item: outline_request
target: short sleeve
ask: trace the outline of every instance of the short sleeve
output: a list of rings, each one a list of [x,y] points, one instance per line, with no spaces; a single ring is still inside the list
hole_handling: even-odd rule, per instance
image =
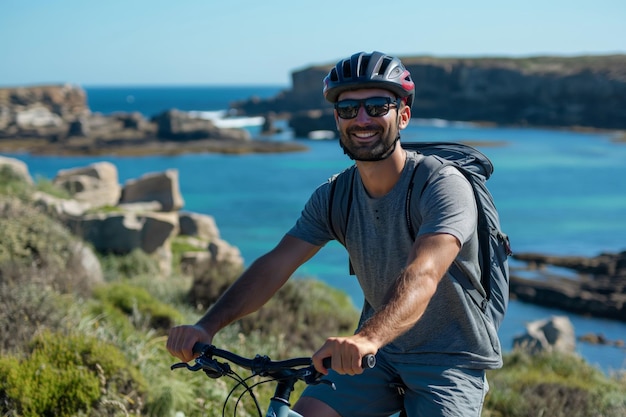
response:
[[[309,243],[318,246],[322,246],[334,238],[330,232],[328,221],[328,207],[330,188],[330,181],[319,186],[313,193],[305,205],[298,219],[295,224],[286,234],[296,237]]]
[[[419,208],[422,221],[417,236],[432,233],[447,233],[456,237],[463,246],[475,232],[477,223],[477,209],[474,195],[470,182],[455,168],[450,166],[442,169],[437,177],[428,184],[420,200]]]

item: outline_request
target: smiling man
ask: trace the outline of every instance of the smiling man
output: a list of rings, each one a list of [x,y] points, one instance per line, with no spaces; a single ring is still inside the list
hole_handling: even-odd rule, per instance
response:
[[[399,144],[400,132],[410,122],[415,86],[410,74],[399,59],[379,52],[355,54],[337,63],[324,80],[324,97],[333,104],[342,148],[356,165],[344,242],[355,274],[363,291],[364,303],[359,324],[353,336],[330,336],[312,357],[317,370],[328,375],[338,388],[336,392],[324,385],[308,386],[294,409],[305,417],[389,416],[404,409],[407,416],[479,417],[488,387],[484,370],[501,367],[502,361],[496,327],[466,293],[457,274],[466,274],[468,279],[480,281],[477,229],[477,207],[471,185],[459,171],[450,166],[441,169],[424,189],[417,204],[411,206],[411,216],[420,219],[415,237],[407,230],[405,200],[416,168],[424,158],[420,153],[403,149]],[[215,333],[228,324],[258,309],[269,300],[299,266],[316,254],[328,242],[336,238],[330,216],[331,193],[336,176],[314,191],[297,221],[273,250],[256,260],[195,325],[177,326],[170,331],[167,347],[172,354],[185,361],[192,360],[192,346],[197,341],[210,343]],[[368,354],[376,354],[377,365],[363,372],[360,361]],[[325,370],[321,361],[332,357],[332,371]],[[453,263],[463,268],[450,268]]]

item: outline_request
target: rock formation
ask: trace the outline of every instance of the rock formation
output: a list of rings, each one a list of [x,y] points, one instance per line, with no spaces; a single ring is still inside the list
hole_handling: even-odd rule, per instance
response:
[[[521,125],[549,127],[582,127],[616,129],[626,129],[626,55],[607,56],[498,58],[456,58],[402,57],[416,84],[416,98],[412,110],[412,117],[493,123],[507,125]],[[309,67],[292,73],[292,88],[268,100],[252,100],[235,103],[234,107],[244,114],[253,115],[270,112],[287,113],[291,117],[290,126],[303,137],[312,130],[336,130],[331,107],[322,96],[322,81],[333,64]]]
[[[561,257],[530,253],[514,255],[514,258],[525,263],[524,267],[512,269],[510,288],[511,295],[519,300],[591,316],[626,321],[626,251],[614,254],[602,254],[591,258],[572,256]],[[554,270],[549,267],[565,268],[569,273],[568,275]],[[529,274],[533,277],[522,277]]]
[[[292,144],[253,140],[248,130],[232,128],[217,128],[211,120],[203,119],[190,113],[167,109],[149,120],[139,113],[117,113],[106,115],[90,112],[85,91],[79,87],[70,85],[9,88],[0,88],[0,150],[9,152],[22,151],[44,154],[101,154],[105,153],[144,154],[173,154],[185,152],[228,152],[232,153],[302,151],[305,147]]]
[[[555,351],[565,353],[574,353],[576,344],[575,334],[573,325],[569,319],[565,316],[554,316],[548,319],[539,320],[531,322],[526,325],[526,333],[522,335],[515,337],[513,343],[514,347],[525,350],[532,354],[535,354],[544,351]]]
[[[174,239],[182,239],[189,248],[196,248],[183,256],[184,268],[191,273],[212,268],[223,270],[239,270],[244,267],[240,251],[221,239],[214,219],[210,216],[197,213],[182,212],[184,201],[180,192],[177,170],[168,170],[162,173],[149,173],[138,179],[131,179],[122,186],[117,183],[118,175],[116,166],[107,162],[102,162],[59,172],[52,182],[64,187],[73,197],[69,199],[63,199],[41,192],[34,193],[33,200],[40,207],[102,253],[127,254],[138,249],[157,258],[164,276],[171,272],[172,258],[171,244]],[[33,182],[26,166],[18,160],[1,157],[0,169],[11,169],[27,182]]]

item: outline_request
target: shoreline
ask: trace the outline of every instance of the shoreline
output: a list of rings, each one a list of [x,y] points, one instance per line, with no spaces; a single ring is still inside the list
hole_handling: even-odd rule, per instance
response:
[[[169,140],[157,138],[137,139],[102,140],[90,138],[72,138],[61,143],[53,141],[46,137],[24,137],[4,138],[0,139],[0,153],[15,154],[26,154],[42,156],[101,156],[105,155],[126,156],[143,156],[158,155],[169,156],[198,153],[242,154],[261,153],[306,152],[310,148],[304,144],[308,139],[281,141],[272,140],[269,134],[266,139],[253,139],[244,141],[217,139]],[[613,143],[620,144],[626,144],[626,131],[619,129],[606,129],[576,126],[570,127],[551,127],[495,125],[478,122],[466,122],[478,126],[492,126],[498,128],[526,128],[586,133],[608,135]],[[495,143],[490,141],[472,140],[467,143],[475,147],[486,146],[503,146],[505,141]]]
[[[13,139],[0,139],[0,152],[14,154],[26,154],[42,156],[101,156],[105,155],[126,156],[142,156],[159,155],[170,156],[194,153],[210,153],[233,154],[300,152],[308,151],[308,147],[295,142],[282,142],[266,140],[234,141],[214,139],[206,139],[183,141],[162,140],[158,139],[118,141],[107,143],[99,143],[87,140],[75,141],[65,144],[54,143],[44,138],[15,138]]]

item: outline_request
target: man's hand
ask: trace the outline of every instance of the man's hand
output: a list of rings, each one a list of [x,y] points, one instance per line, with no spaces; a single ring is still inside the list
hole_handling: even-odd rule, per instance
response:
[[[192,349],[196,342],[200,342],[210,344],[212,341],[212,336],[202,327],[198,325],[183,325],[181,326],[177,326],[170,329],[166,346],[168,351],[174,356],[180,359],[184,362],[189,362],[197,356],[193,354]]]
[[[331,356],[332,364],[332,369],[341,374],[355,375],[363,373],[362,360],[367,354],[376,354],[378,350],[378,346],[368,339],[358,335],[347,337],[334,337],[328,338],[324,344],[313,356],[313,363],[317,371],[325,375],[329,373],[321,363],[326,358]]]

